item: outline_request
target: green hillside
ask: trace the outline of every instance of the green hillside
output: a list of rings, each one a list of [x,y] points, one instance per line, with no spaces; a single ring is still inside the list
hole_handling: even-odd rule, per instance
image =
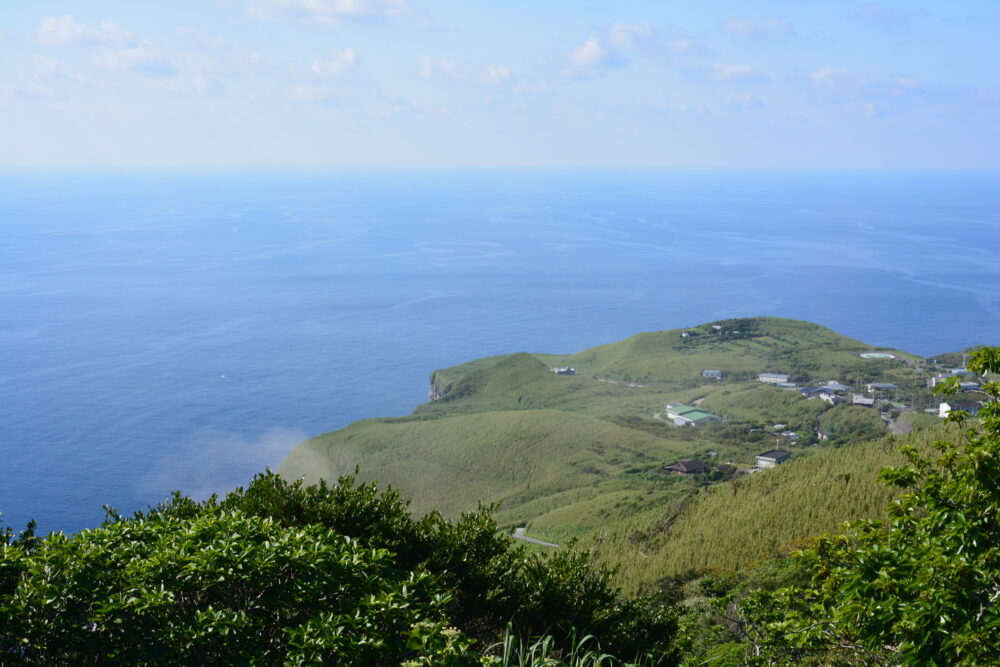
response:
[[[872,368],[871,360],[861,360],[857,354],[872,350],[888,351],[900,358],[891,366],[905,366],[904,361],[917,359],[913,355],[885,348],[875,348],[812,323],[776,318],[748,318],[725,320],[684,329],[637,334],[625,340],[597,347],[572,355],[539,355],[548,366],[571,366],[584,375],[598,375],[639,382],[666,382],[674,384],[701,384],[701,371],[707,368],[721,370],[730,378],[736,380],[753,379],[760,372],[786,373],[820,379],[841,376],[858,368]]]
[[[645,485],[621,478],[627,470],[651,468],[677,457],[686,449],[684,441],[673,441],[592,417],[548,410],[529,410],[484,413],[432,420],[366,420],[333,433],[321,435],[298,446],[281,465],[279,472],[287,478],[304,478],[308,483],[352,472],[358,466],[360,480],[388,482],[413,501],[412,510],[419,515],[435,509],[450,517],[483,503],[504,502],[497,518],[516,524],[580,503],[592,505],[597,497],[608,496],[611,503],[656,489],[652,483]]]
[[[905,409],[898,431],[927,428],[939,422],[915,411],[936,404],[926,380],[941,369],[905,352],[873,347],[814,324],[775,317],[721,321],[679,330],[646,333],[570,355],[517,353],[479,359],[433,372],[429,400],[408,417],[362,421],[303,442],[290,453],[278,471],[285,477],[331,480],[359,469],[359,479],[395,487],[412,500],[413,512],[439,511],[452,518],[483,503],[502,503],[496,519],[505,526],[527,525],[528,535],[559,543],[578,536],[593,546],[611,549],[626,578],[634,586],[697,564],[727,567],[769,554],[796,538],[832,528],[836,522],[885,505],[883,497],[819,478],[842,474],[866,488],[895,448],[889,440],[872,448],[886,455],[854,457],[843,472],[832,472],[847,451],[829,451],[887,431],[878,409],[839,406],[757,381],[758,372],[785,372],[804,385],[836,380],[864,393],[866,382],[891,382],[899,387],[880,395],[887,419]],[[772,531],[718,505],[700,515],[707,498],[733,493],[740,507],[752,505],[758,487],[764,496],[785,498],[786,506],[775,524],[789,527]],[[792,451],[792,463],[730,484],[726,480],[754,466],[756,454],[778,446]],[[696,426],[679,426],[664,418],[666,405],[691,404],[721,419]],[[798,495],[785,497],[768,489],[802,470],[817,470]],[[707,473],[678,477],[662,471],[665,465],[693,457],[707,463]],[[728,535],[739,535],[739,545],[726,547],[718,559],[706,543],[728,544]],[[853,500],[839,509],[823,510],[828,499],[847,493]],[[725,522],[771,535],[767,544]],[[887,351],[895,358],[873,359],[859,356],[866,351]],[[722,371],[722,380],[702,376],[706,368]],[[573,367],[576,374],[554,374],[555,366]],[[661,535],[664,516],[671,529]]]
[[[884,468],[906,462],[898,448],[906,444],[929,454],[934,440],[958,437],[958,429],[941,423],[930,430],[849,445],[842,448],[820,450],[772,469],[699,490],[679,505],[651,507],[645,513],[585,538],[584,545],[595,548],[605,562],[620,568],[623,584],[633,588],[646,587],[661,579],[696,568],[740,569],[785,552],[793,542],[835,530],[846,520],[882,517],[895,491],[877,481],[877,473]]]

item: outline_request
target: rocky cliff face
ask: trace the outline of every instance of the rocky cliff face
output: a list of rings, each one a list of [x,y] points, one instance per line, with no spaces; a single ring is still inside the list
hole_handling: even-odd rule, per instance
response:
[[[430,377],[428,396],[428,401],[433,401],[438,400],[446,395],[452,388],[451,384],[446,382],[435,372]]]

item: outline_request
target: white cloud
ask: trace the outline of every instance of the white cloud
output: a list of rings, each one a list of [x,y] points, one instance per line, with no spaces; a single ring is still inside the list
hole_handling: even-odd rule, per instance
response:
[[[671,41],[666,44],[667,50],[674,53],[691,53],[701,49],[701,45],[697,40],[689,38],[684,38]]]
[[[794,34],[794,28],[790,22],[783,18],[773,17],[758,21],[749,18],[735,17],[724,21],[722,25],[724,30],[731,35],[736,37],[762,40],[783,38]]]
[[[275,468],[295,445],[308,437],[307,433],[296,429],[272,428],[254,437],[229,432],[207,429],[197,431],[158,457],[134,484],[136,490],[145,497],[154,497],[167,494],[171,489],[183,489],[186,495],[199,499],[206,498],[213,493],[223,493],[239,485],[245,485],[249,478],[268,467]]]
[[[602,65],[608,61],[609,57],[609,52],[601,43],[600,39],[596,37],[591,37],[585,41],[582,45],[573,50],[570,56],[570,60],[573,65],[580,68],[588,68]]]
[[[419,56],[418,61],[418,76],[425,80],[438,79],[445,80],[451,83],[465,85],[473,84],[500,85],[512,81],[513,77],[511,69],[504,65],[490,65],[480,68],[467,67],[453,60],[443,59],[436,59],[426,56]]]
[[[751,67],[742,64],[736,65],[730,65],[716,62],[712,66],[712,71],[711,76],[718,80],[741,82],[758,81],[763,79],[762,75],[754,71]]]
[[[296,101],[313,103],[322,102],[329,99],[332,91],[328,88],[324,86],[306,85],[291,86],[286,91],[289,97]]]
[[[867,116],[880,115],[893,108],[901,99],[922,93],[920,83],[912,77],[877,77],[864,75],[839,68],[821,68],[810,73],[810,80],[814,89],[826,103],[832,103],[847,111]]]
[[[435,59],[428,56],[420,56],[418,59],[418,75],[424,79],[431,79],[440,76],[447,78],[453,78],[457,73],[459,68],[457,62],[444,59]]]
[[[82,44],[119,44],[136,41],[133,34],[110,21],[102,21],[99,27],[88,26],[79,22],[70,14],[66,14],[60,17],[45,17],[42,22],[37,32],[37,38],[40,43],[46,46],[68,46]]]
[[[203,48],[211,50],[220,50],[230,46],[229,40],[222,36],[209,34],[190,26],[181,25],[174,28],[174,32],[181,37]]]
[[[506,66],[486,66],[483,71],[483,82],[492,85],[498,85],[506,82],[510,80],[512,76],[511,69]]]
[[[155,52],[147,46],[136,46],[131,48],[113,49],[103,49],[95,55],[94,62],[97,66],[107,70],[121,72],[133,71],[155,75],[174,74],[177,70],[168,58]]]
[[[350,49],[332,52],[328,60],[312,62],[310,69],[315,73],[333,77],[339,77],[349,74],[357,69],[359,61],[357,54],[354,50]]]
[[[702,50],[701,43],[687,32],[675,26],[668,26],[658,29],[645,24],[614,23],[605,33],[592,36],[568,53],[568,60],[571,67],[569,74],[586,78],[595,75],[600,69],[627,65],[631,57],[659,58],[692,54]]]
[[[904,28],[908,26],[922,14],[918,11],[893,7],[874,3],[869,3],[854,16],[858,19],[888,30]]]
[[[248,0],[246,13],[251,17],[266,20],[280,19],[332,24],[355,20],[372,20],[402,16],[410,13],[409,0]]]
[[[757,97],[749,93],[741,93],[726,97],[724,101],[724,105],[729,108],[745,110],[759,108],[763,106]]]
[[[621,23],[616,23],[609,29],[609,39],[616,47],[624,49],[635,49],[640,47],[646,43],[652,38],[654,33],[650,26],[646,24],[640,25],[636,25]]]
[[[854,76],[845,70],[833,68],[822,68],[811,73],[810,77],[813,85],[819,88],[833,89],[843,85],[845,81],[851,80],[855,78]]]

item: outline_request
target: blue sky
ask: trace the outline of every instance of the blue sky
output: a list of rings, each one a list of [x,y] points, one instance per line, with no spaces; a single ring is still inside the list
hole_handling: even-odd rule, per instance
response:
[[[996,40],[1000,11],[997,0],[877,3],[836,0],[529,2],[486,3],[461,0],[92,0],[86,2],[6,2],[0,16],[0,165],[79,166],[528,166],[731,168],[1000,168],[1000,83]]]

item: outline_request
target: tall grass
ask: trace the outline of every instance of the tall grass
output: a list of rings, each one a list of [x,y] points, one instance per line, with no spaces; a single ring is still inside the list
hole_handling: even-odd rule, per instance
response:
[[[887,504],[897,492],[876,480],[880,469],[905,462],[897,449],[904,444],[929,452],[933,441],[954,435],[948,426],[816,452],[738,480],[709,487],[680,502],[650,509],[584,538],[581,545],[595,550],[604,563],[618,567],[621,586],[638,591],[661,579],[697,568],[739,569],[782,553],[797,541],[835,530],[846,520],[883,517]]]
[[[570,650],[557,649],[553,636],[546,636],[527,642],[509,626],[503,640],[487,648],[485,652],[484,664],[496,667],[656,667],[664,663],[664,659],[651,655],[636,656],[633,660],[626,660],[601,652],[597,639],[591,634],[576,640],[574,631]]]

